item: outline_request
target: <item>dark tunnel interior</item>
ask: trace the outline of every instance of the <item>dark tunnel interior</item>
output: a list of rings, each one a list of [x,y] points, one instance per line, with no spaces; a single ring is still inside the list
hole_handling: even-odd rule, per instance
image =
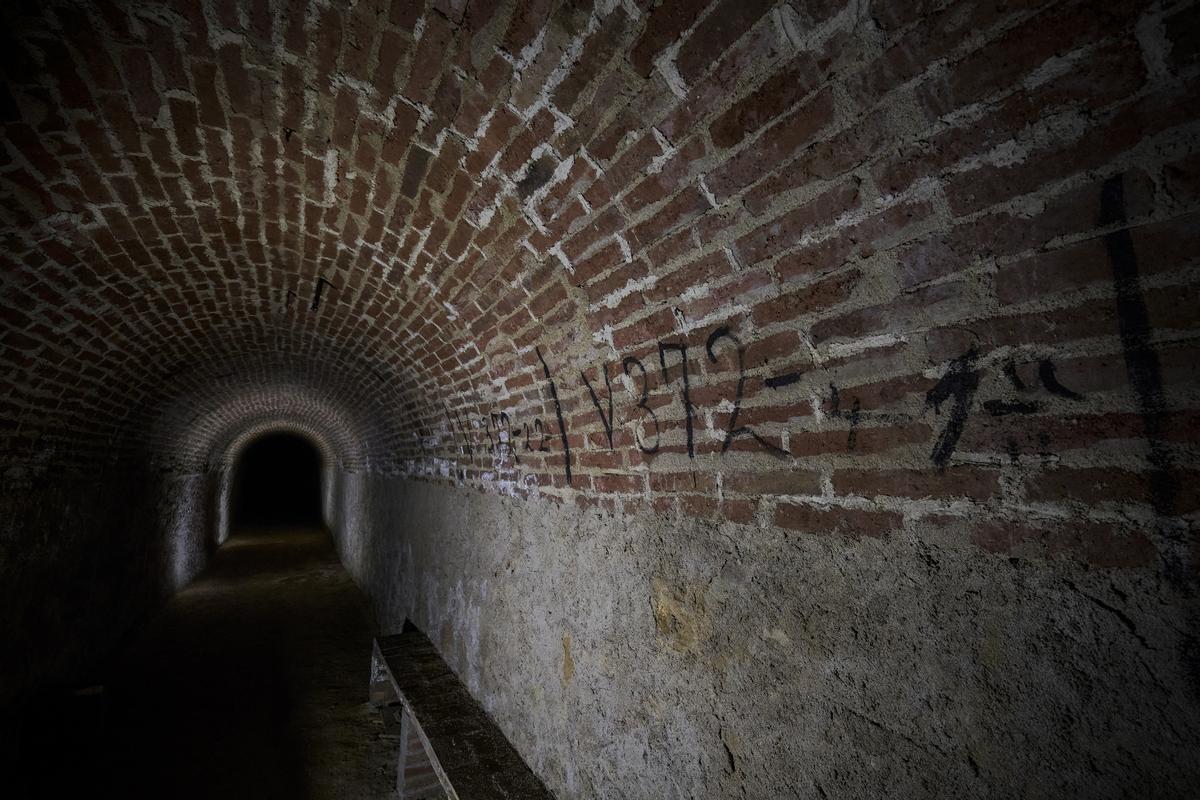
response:
[[[319,454],[313,445],[301,436],[288,433],[278,433],[264,436],[254,441],[245,449],[235,469],[233,493],[231,499],[233,528],[316,527],[323,525],[321,506],[321,464]]]

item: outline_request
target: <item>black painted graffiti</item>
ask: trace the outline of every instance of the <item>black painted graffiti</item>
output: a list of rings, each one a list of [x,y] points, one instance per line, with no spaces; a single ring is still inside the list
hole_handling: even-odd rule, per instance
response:
[[[548,383],[554,406],[564,453],[565,474],[568,485],[572,483],[570,448],[559,398],[556,385],[553,379],[549,368],[539,348],[535,347],[535,351],[543,369],[545,377]]]
[[[607,401],[608,411],[606,415],[595,392],[585,373],[581,370],[580,375],[587,388],[606,435],[609,448],[613,448],[613,406],[612,391],[607,361],[602,366],[602,371],[607,392]]]
[[[322,276],[318,278],[313,298],[310,307],[310,311],[317,311],[320,305],[325,287],[327,286],[334,289],[339,288]]]
[[[929,455],[931,462],[942,469],[952,460],[979,394],[982,375],[977,351],[973,349],[950,361],[943,375],[925,395],[923,404],[941,416],[945,406],[946,420]],[[727,453],[738,440],[749,440],[772,455],[786,457],[791,454],[743,422],[746,389],[745,346],[729,327],[714,329],[704,344],[707,362],[715,367],[731,356],[738,375],[729,400],[731,406],[721,438],[720,454]],[[482,432],[488,454],[520,465],[519,453],[550,453],[549,433],[541,417],[518,423],[506,410],[483,414],[474,427]],[[660,452],[664,430],[658,414],[651,405],[650,374],[639,357],[625,356],[620,363],[635,410],[624,422],[632,426],[633,441],[648,456]],[[657,351],[663,391],[676,381],[685,416],[687,455],[695,459],[695,406],[693,402],[687,342],[658,342]],[[856,451],[863,423],[906,424],[917,419],[911,412],[864,411],[860,397],[850,396],[848,409],[837,386],[830,383],[827,416],[847,422],[846,452]],[[1061,382],[1050,358],[1037,360],[1035,380],[1023,380],[1017,363],[1010,359],[1003,364],[1003,372],[1019,394],[1027,394],[1041,388],[1051,395],[1076,402],[1084,397]],[[602,428],[608,449],[613,449],[617,419],[609,363],[599,367],[604,380],[603,397],[584,370],[579,376]],[[564,414],[555,379],[540,348],[534,348],[555,410],[568,484],[572,483],[571,453]],[[1035,398],[1019,397],[982,400],[979,406],[992,417],[1041,412],[1044,404]],[[465,453],[472,453],[472,434],[462,415],[445,404],[445,415],[449,431],[465,440]],[[798,382],[800,373],[791,373],[760,379],[769,389]],[[1011,441],[1008,450],[1015,459],[1016,443]]]
[[[511,417],[508,412],[502,411],[481,415],[476,425],[482,432],[487,442],[482,451],[503,460],[510,456],[515,464],[520,462],[517,443],[524,441],[520,446],[523,452],[543,453],[550,452],[543,420],[537,417],[530,423],[523,423],[514,430]],[[446,431],[453,437],[455,442],[461,441],[464,454],[471,455],[475,452],[474,437],[467,423],[471,420],[470,414],[464,415],[444,404]]]
[[[734,343],[737,360],[738,378],[735,391],[734,406],[729,418],[721,450],[722,454],[727,451],[735,439],[741,436],[748,436],[773,453],[787,455],[787,452],[767,441],[747,426],[738,426],[738,419],[741,412],[741,405],[744,395],[744,387],[746,379],[744,361],[745,349],[735,335],[726,327],[721,327],[711,333],[706,342],[705,347],[710,363],[716,364],[718,360],[714,348],[714,344],[726,338]]]
[[[462,436],[467,455],[473,454],[473,448],[471,442],[471,437],[467,428],[463,422],[462,417],[457,411],[452,411],[448,404],[444,403],[444,407],[446,412],[446,416],[451,432],[455,432],[457,423],[457,430]]]
[[[979,373],[974,367],[976,352],[971,350],[952,361],[946,373],[926,395],[925,404],[934,408],[935,413],[940,414],[942,404],[952,400],[952,406],[949,410],[947,422],[937,439],[930,456],[932,462],[940,468],[947,464],[961,436],[969,413],[972,400],[979,386]]]
[[[1075,401],[1082,400],[1083,396],[1065,386],[1058,380],[1055,367],[1051,359],[1041,359],[1038,364],[1037,377],[1038,383],[1052,395]],[[1035,400],[1020,399],[1016,400],[992,399],[983,402],[982,406],[991,416],[1000,417],[1015,414],[1030,414],[1042,410],[1042,404]],[[1020,376],[1015,361],[1010,359],[1005,364],[1003,370],[1016,390],[1023,393],[1034,391],[1038,387],[1028,385]]]
[[[319,276],[316,283],[313,296],[309,306],[310,311],[317,311],[323,298],[325,288],[328,287],[335,289],[340,288],[322,276]],[[297,292],[291,288],[287,288],[284,297],[284,306],[291,306],[293,300],[299,299]]]
[[[1101,192],[1099,222],[1101,226],[1120,225],[1119,229],[1105,235],[1104,242],[1112,269],[1112,278],[1116,299],[1119,332],[1129,382],[1135,393],[1149,446],[1150,476],[1152,503],[1159,513],[1169,515],[1173,513],[1179,486],[1172,469],[1172,459],[1167,443],[1168,411],[1163,391],[1163,381],[1160,361],[1151,340],[1152,330],[1147,306],[1140,282],[1138,261],[1130,231],[1125,225],[1127,221],[1123,175],[1117,175],[1105,181]]]
[[[496,430],[496,445],[491,452],[497,453],[502,460],[506,454],[512,458],[515,464],[519,464],[520,460],[515,447],[513,445],[513,435],[510,417],[506,412],[492,412],[490,416],[491,424]]]
[[[635,407],[642,409],[648,415],[654,424],[655,432],[655,441],[652,447],[645,446],[640,430],[635,429],[635,438],[639,447],[643,453],[652,454],[658,452],[661,436],[661,429],[655,412],[647,405],[649,393],[648,381],[645,367],[640,360],[632,356],[626,356],[622,362],[623,372],[628,378],[630,367],[636,365],[640,372],[642,385],[640,396]]]
[[[999,399],[993,399],[982,402],[982,406],[991,416],[999,417],[1017,414],[1026,414],[1035,413],[1040,410],[1040,404],[1032,401],[1010,401]]]
[[[829,386],[830,391],[829,416],[839,419],[846,419],[850,425],[847,434],[847,451],[853,451],[857,444],[857,436],[858,428],[863,419],[864,415],[861,409],[861,400],[857,397],[853,398],[850,411],[846,412],[841,407],[841,395],[837,387],[832,382]],[[888,415],[877,415],[882,419],[889,421],[908,421],[902,420],[890,419]]]
[[[1054,364],[1048,359],[1043,359],[1039,364],[1038,375],[1043,386],[1054,395],[1072,400],[1083,400],[1082,395],[1064,386],[1058,381]]]
[[[849,429],[847,435],[847,450],[854,451],[857,442],[858,427],[861,421],[861,404],[859,398],[855,397],[853,401],[851,410],[848,418],[849,422]]]
[[[681,376],[682,382],[681,397],[685,409],[686,421],[687,452],[690,458],[694,458],[695,453],[694,448],[693,407],[690,397],[690,384],[688,370],[687,348],[686,343],[670,343],[658,342],[658,352],[663,381],[669,381],[669,373],[666,361],[666,352],[671,351],[678,352],[680,356]]]
[[[953,454],[969,417],[973,400],[979,388],[981,372],[976,366],[977,352],[971,350],[951,362],[945,374],[926,395],[926,404],[933,407],[936,413],[940,413],[942,403],[952,402],[947,422],[939,436],[930,456],[934,464],[942,468]],[[1012,358],[1003,364],[1003,373],[1018,392],[1024,394],[1036,391],[1039,385],[1051,395],[1073,401],[1084,400],[1083,395],[1062,384],[1057,375],[1056,367],[1050,359],[1044,358],[1037,361],[1037,378],[1033,385],[1022,379],[1016,362]],[[993,418],[1037,413],[1044,409],[1043,403],[1035,399],[1019,397],[1015,399],[996,398],[985,400],[980,405]],[[1010,438],[1006,449],[1010,457],[1015,460],[1019,454],[1016,441]]]
[[[546,435],[543,422],[540,418],[534,418],[532,425],[522,425],[525,438],[525,450],[528,452],[549,452],[550,450],[546,442]],[[531,429],[537,432],[540,438],[537,448],[531,446],[529,433]]]
[[[775,389],[780,389],[798,382],[802,377],[802,373],[798,371],[794,371],[778,376],[768,377],[764,379],[764,383],[768,388]]]

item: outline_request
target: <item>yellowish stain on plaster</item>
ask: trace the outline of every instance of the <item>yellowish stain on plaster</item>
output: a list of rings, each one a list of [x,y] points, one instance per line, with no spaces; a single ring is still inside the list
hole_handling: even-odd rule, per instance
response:
[[[705,600],[705,587],[701,584],[686,582],[681,585],[674,585],[655,575],[651,580],[651,600],[656,628],[659,635],[665,638],[671,647],[680,652],[694,653],[698,650],[700,643],[707,639],[711,632],[711,621]]]

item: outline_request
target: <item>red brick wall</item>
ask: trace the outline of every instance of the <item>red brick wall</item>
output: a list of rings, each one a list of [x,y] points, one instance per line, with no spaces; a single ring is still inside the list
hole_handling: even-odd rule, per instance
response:
[[[7,5],[3,118],[0,321],[0,441],[10,476],[151,456],[181,469],[196,469],[245,428],[284,407],[330,439],[342,440],[348,466],[571,504],[669,513],[827,535],[884,536],[906,518],[956,523],[982,550],[1124,568],[1193,563],[1196,492],[1197,75],[1197,10],[1191,2],[765,2],[758,0],[583,2],[359,2],[352,9],[254,0],[202,4],[178,0],[159,7],[58,2]]]
[[[884,535],[904,514],[973,517],[970,535],[985,549],[1078,557],[1099,565],[1150,565],[1170,543],[1152,521],[1196,511],[1195,441],[1196,13],[1190,3],[874,3],[668,2],[582,3],[358,3],[353,11],[246,0],[203,6],[181,0],[156,13],[118,5],[38,4],[4,11],[19,40],[6,49],[4,267],[0,435],[14,465],[82,465],[141,449],[195,464],[209,446],[298,390],[317,395],[315,423],[362,444],[353,465],[574,503],[640,508],[848,535]]]

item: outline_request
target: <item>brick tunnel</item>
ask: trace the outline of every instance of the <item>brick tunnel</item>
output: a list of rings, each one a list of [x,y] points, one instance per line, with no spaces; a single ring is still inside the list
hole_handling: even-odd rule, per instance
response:
[[[319,475],[306,491],[334,552],[303,580],[349,575],[333,595],[358,621],[318,673],[352,687],[305,730],[341,725],[365,749],[394,746],[365,710],[373,636],[418,629],[547,791],[558,798],[1189,797],[1200,778],[1199,482],[1200,6],[1190,0],[574,0],[41,0],[4,3],[0,248],[0,705],[19,754],[29,717],[90,686],[101,692],[150,629],[169,636],[199,587],[224,586],[243,535],[234,512],[238,465],[264,437],[289,436],[311,449]],[[205,703],[165,698],[161,730],[188,726]],[[52,762],[66,771],[109,733],[102,729]],[[294,774],[278,796],[326,796]],[[226,630],[197,659],[252,636]],[[298,582],[272,583],[299,605]],[[73,740],[68,716],[47,734]]]

